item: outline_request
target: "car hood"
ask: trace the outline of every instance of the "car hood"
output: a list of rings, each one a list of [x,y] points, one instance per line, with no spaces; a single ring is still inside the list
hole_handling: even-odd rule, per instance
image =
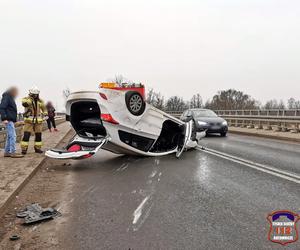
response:
[[[200,121],[210,123],[221,123],[225,121],[223,118],[219,117],[198,117],[194,119],[196,120],[194,121]]]

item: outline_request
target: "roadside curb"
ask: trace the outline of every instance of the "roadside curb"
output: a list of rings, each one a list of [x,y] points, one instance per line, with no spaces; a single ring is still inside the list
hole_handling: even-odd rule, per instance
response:
[[[265,134],[253,133],[249,132],[229,130],[229,133],[236,134],[238,134],[248,136],[253,136],[265,138],[271,139],[275,139],[279,140],[292,142],[299,143],[300,143],[300,139],[287,137],[275,135]]]
[[[3,216],[5,211],[11,202],[15,197],[24,187],[32,178],[40,168],[48,159],[45,155],[41,160],[27,176],[18,186],[11,194],[6,200],[0,208],[0,217],[2,217]],[[72,130],[72,128],[70,128],[63,137],[55,146],[56,147],[64,140],[67,138]]]

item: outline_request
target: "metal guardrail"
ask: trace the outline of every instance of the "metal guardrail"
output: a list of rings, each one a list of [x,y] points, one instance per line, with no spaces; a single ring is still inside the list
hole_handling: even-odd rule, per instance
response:
[[[216,113],[220,116],[224,116],[224,117],[228,116],[230,117],[234,116],[253,117],[264,117],[275,118],[275,119],[284,117],[285,119],[289,118],[291,119],[300,118],[300,109],[271,109],[269,110],[215,110]]]
[[[23,119],[24,121],[23,115],[22,113],[18,113],[17,119],[16,126],[17,127],[21,125],[22,125]],[[56,119],[61,119],[59,118],[65,117],[65,113],[61,112],[56,112]],[[1,115],[0,118],[0,131],[4,131],[5,129],[5,125],[2,124]]]
[[[182,115],[183,111],[164,111],[167,113],[177,118],[178,118]]]
[[[269,130],[274,129],[277,131],[288,131],[299,132],[300,118],[300,109],[273,109],[269,110],[218,110],[214,111],[219,115],[228,121],[229,125],[237,127],[244,127],[261,129],[265,129]]]
[[[254,128],[261,129],[265,129],[269,130],[273,129],[277,131],[286,131],[299,132],[300,126],[300,109],[272,109],[268,110],[215,110],[216,114],[223,118],[227,120],[229,126]],[[182,111],[168,111],[166,112],[178,118],[182,115]]]

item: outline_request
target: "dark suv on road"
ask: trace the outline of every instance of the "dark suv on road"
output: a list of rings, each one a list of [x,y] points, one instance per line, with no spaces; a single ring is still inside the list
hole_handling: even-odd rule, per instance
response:
[[[206,130],[206,134],[213,133],[220,133],[221,136],[226,136],[228,130],[228,126],[226,120],[220,117],[214,112],[212,110],[206,109],[189,109],[185,111],[184,111],[180,118],[183,121],[188,121],[192,119],[195,121],[196,128],[198,132]]]

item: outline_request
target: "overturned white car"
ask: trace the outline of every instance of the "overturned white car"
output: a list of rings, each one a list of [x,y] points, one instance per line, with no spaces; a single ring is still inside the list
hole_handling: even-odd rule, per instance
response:
[[[145,156],[160,156],[175,153],[178,158],[185,149],[194,148],[198,146],[197,141],[206,134],[205,132],[196,134],[193,121],[184,122],[146,103],[144,95],[144,87],[116,87],[112,84],[103,84],[99,92],[94,92],[88,91],[72,93],[68,98],[66,105],[67,118],[71,123],[76,133],[74,137],[64,149],[53,149],[46,151],[46,156],[59,159],[83,159],[88,158],[95,154],[101,148],[119,154],[125,154]]]

